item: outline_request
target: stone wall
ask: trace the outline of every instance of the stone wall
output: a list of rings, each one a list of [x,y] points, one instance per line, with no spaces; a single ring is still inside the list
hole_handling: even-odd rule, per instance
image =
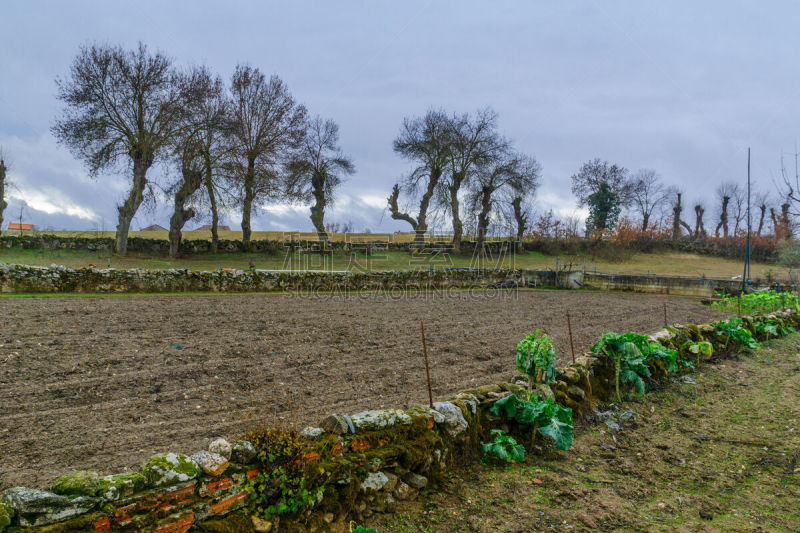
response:
[[[289,466],[302,466],[310,503],[296,513],[278,514],[267,520],[254,516],[252,506],[267,504],[251,500],[254,484],[265,484],[261,491],[270,502],[283,502],[280,490],[262,477],[265,471],[274,471],[274,459],[254,444],[264,440],[256,430],[249,439],[230,442],[216,438],[208,447],[189,456],[173,452],[150,457],[134,472],[102,476],[92,472],[74,472],[56,480],[49,491],[13,487],[0,494],[0,532],[33,531],[52,532],[133,530],[154,532],[229,531],[348,531],[349,520],[359,520],[374,512],[393,512],[399,500],[415,498],[423,488],[434,488],[441,473],[475,458],[481,440],[487,440],[490,428],[502,428],[534,451],[531,428],[490,412],[493,403],[513,393],[524,400],[530,385],[526,376],[516,376],[512,381],[461,391],[449,400],[433,404],[433,408],[417,406],[406,410],[373,410],[349,415],[333,414],[299,434],[303,452]],[[557,370],[554,382],[534,386],[537,393],[571,409],[574,417],[586,416],[598,402],[611,400],[615,391],[613,362],[603,354],[585,354],[576,363]],[[714,346],[714,358],[727,357],[739,348],[710,325],[670,326],[651,337],[679,351],[679,357],[699,364],[710,357],[688,353],[685,342],[706,340]],[[743,317],[744,326],[760,340],[755,324],[766,319],[792,327],[800,327],[800,314],[782,310],[769,316]],[[667,375],[659,360],[649,362],[653,381],[664,380]]]
[[[302,291],[307,292],[428,290],[542,287],[573,289],[581,288],[709,297],[714,296],[716,290],[734,293],[740,291],[741,281],[682,277],[602,274],[577,271],[558,274],[549,270],[478,269],[454,269],[418,271],[333,272],[227,271],[193,271],[186,269],[171,269],[155,271],[138,269],[123,270],[90,268],[76,269],[59,266],[44,267],[0,264],[0,293],[128,293],[191,292],[243,292]]]

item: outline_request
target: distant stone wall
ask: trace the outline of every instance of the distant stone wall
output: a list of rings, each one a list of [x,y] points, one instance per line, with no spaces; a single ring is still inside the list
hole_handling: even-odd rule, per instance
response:
[[[280,494],[263,488],[269,501],[255,504],[250,499],[253,483],[264,483],[259,474],[271,468],[270,459],[249,441],[216,439],[205,449],[189,456],[170,452],[150,457],[135,472],[102,476],[93,472],[77,471],[55,480],[50,491],[13,487],[0,494],[0,532],[33,531],[51,532],[108,531],[184,532],[190,530],[228,532],[347,532],[349,520],[360,520],[374,512],[393,512],[399,500],[413,499],[424,488],[434,486],[445,471],[473,459],[492,428],[503,428],[532,451],[531,428],[489,410],[498,399],[514,394],[524,400],[530,385],[527,376],[516,376],[513,383],[501,383],[461,391],[448,401],[404,410],[372,410],[349,415],[333,414],[301,432],[306,448],[298,463],[304,465],[309,476],[306,489],[313,495],[311,503],[295,514],[277,514],[267,521],[252,514],[252,505],[279,504]],[[611,400],[615,392],[615,368],[612,360],[604,354],[585,354],[577,363],[558,369],[551,385],[536,384],[535,392],[573,410],[574,418],[586,414],[597,402]],[[731,340],[720,335],[711,324],[667,327],[652,337],[697,365],[711,356],[690,354],[684,347],[687,341],[709,341],[716,357],[724,357],[738,350]],[[767,319],[788,326],[800,327],[800,315],[783,310],[768,316],[743,317],[744,326],[760,339],[755,323]],[[656,381],[668,375],[660,360],[651,360],[649,370]],[[622,390],[631,391],[631,384],[624,384]]]
[[[642,275],[622,275],[593,273],[587,272],[582,276],[581,283],[584,288],[606,290],[619,290],[645,293],[668,294],[707,297],[714,296],[716,290],[721,290],[727,293],[736,293],[741,291],[741,280],[728,280],[704,278],[696,278],[672,276]]]

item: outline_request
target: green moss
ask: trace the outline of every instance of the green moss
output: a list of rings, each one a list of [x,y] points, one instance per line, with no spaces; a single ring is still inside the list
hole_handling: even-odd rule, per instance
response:
[[[250,533],[254,531],[252,521],[249,516],[245,511],[238,511],[223,518],[208,520],[199,524],[203,530],[216,533]]]
[[[84,471],[77,471],[58,478],[52,483],[51,488],[52,492],[63,495],[72,496],[94,496],[100,493],[102,488],[100,477],[96,472]]]
[[[153,456],[142,464],[140,472],[146,481],[147,485],[156,487],[190,480],[199,476],[202,472],[198,465],[182,454],[170,453]]]
[[[104,477],[99,480],[100,494],[108,500],[113,500],[133,495],[135,493],[148,488],[148,484],[144,475],[138,472],[123,474],[117,474]]]
[[[67,521],[37,528],[36,531],[42,533],[60,533],[87,532],[94,531],[94,522],[102,516],[100,513],[93,513],[91,514],[83,515]]]
[[[0,532],[9,526],[14,515],[14,510],[9,506],[0,502]]]

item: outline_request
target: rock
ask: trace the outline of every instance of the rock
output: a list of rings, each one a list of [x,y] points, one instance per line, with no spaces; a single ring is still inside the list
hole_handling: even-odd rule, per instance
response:
[[[389,472],[382,472],[387,477],[387,481],[382,489],[390,493],[395,489],[399,480],[399,477],[393,473]]]
[[[188,481],[197,477],[201,474],[202,470],[194,460],[182,454],[171,453],[154,455],[144,463],[142,465],[140,472],[144,477],[146,484],[152,487],[159,487],[178,483]]]
[[[395,499],[392,495],[387,493],[385,499],[385,511],[388,513],[394,513],[397,508],[397,504]]]
[[[143,474],[139,472],[118,474],[105,476],[100,480],[101,492],[102,497],[111,501],[130,496],[139,491],[147,487],[147,481]]]
[[[545,384],[541,383],[536,385],[534,392],[538,394],[539,398],[543,400],[552,399],[556,399],[551,387]]]
[[[101,502],[101,499],[84,496],[72,498],[45,491],[20,487],[13,487],[3,492],[0,500],[13,509],[20,525],[24,527],[42,526],[70,519],[90,511]]]
[[[379,410],[372,410],[360,412],[351,416],[351,420],[356,432],[382,430],[397,425],[410,425],[412,421],[411,417],[405,412],[385,409]]]
[[[370,490],[377,491],[382,490],[384,486],[388,483],[389,479],[383,472],[371,472],[361,483],[361,491],[365,492]]]
[[[411,472],[410,472],[403,477],[403,481],[412,487],[416,489],[421,489],[425,487],[428,483],[428,479],[421,475]]]
[[[97,496],[102,490],[100,477],[96,472],[86,471],[77,471],[57,478],[51,485],[52,492],[56,494],[71,496]]]
[[[460,400],[464,402],[468,405],[473,414],[476,414],[478,408],[480,404],[480,400],[474,395],[470,393],[461,392],[456,395],[455,400]]]
[[[248,464],[254,461],[257,455],[257,451],[253,445],[253,444],[245,440],[240,440],[233,444],[230,461],[240,464]]]
[[[326,431],[322,428],[309,426],[303,429],[300,434],[305,437],[311,439],[315,439],[323,434]]]
[[[416,406],[411,410],[412,414],[419,414],[433,419],[434,423],[440,424],[445,422],[445,418],[443,414],[427,406]]]
[[[568,367],[562,370],[564,371],[558,375],[558,379],[562,379],[569,384],[575,385],[579,383],[580,379],[580,375],[576,369],[571,367]]]
[[[695,384],[696,382],[690,376],[684,375],[685,376],[681,376],[680,381],[685,384]]]
[[[325,513],[323,517],[323,520],[327,523],[329,524],[333,522],[334,518],[335,518],[333,513]]]
[[[409,499],[413,499],[416,495],[417,491],[403,481],[399,481],[393,493],[394,498],[401,501]]]
[[[585,398],[585,394],[584,390],[574,384],[569,386],[567,390],[567,394],[574,400],[578,402],[583,402]]]
[[[227,460],[230,460],[232,455],[232,447],[230,443],[226,440],[222,438],[217,438],[210,443],[208,449],[209,452],[217,454],[223,457]]]
[[[348,433],[350,432],[350,426],[344,418],[338,415],[333,414],[328,416],[322,421],[320,425],[326,432],[338,435]]]
[[[446,431],[451,437],[456,437],[468,429],[468,424],[460,408],[450,402],[438,402],[434,404],[434,409],[444,415],[445,419],[445,423],[444,423]]]
[[[604,421],[607,427],[613,431],[619,432],[621,429],[620,425],[616,422],[612,420],[609,419]]]
[[[221,455],[207,451],[199,451],[189,458],[193,461],[207,474],[215,477],[220,475],[227,469],[229,462],[226,458]]]
[[[14,511],[12,507],[3,503],[0,503],[0,533],[11,524],[11,521],[14,515]]]
[[[273,525],[272,522],[263,519],[252,514],[251,519],[254,531],[260,533],[269,533],[272,529]]]

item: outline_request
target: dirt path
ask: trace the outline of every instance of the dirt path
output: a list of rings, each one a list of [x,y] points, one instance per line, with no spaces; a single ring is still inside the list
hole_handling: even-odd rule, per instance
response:
[[[340,298],[263,295],[99,298],[0,298],[0,488],[12,485],[45,486],[55,477],[75,469],[95,469],[105,474],[132,468],[150,454],[167,451],[194,452],[214,436],[239,437],[247,427],[277,416],[300,424],[317,423],[323,414],[408,405],[426,399],[419,335],[419,318],[426,320],[435,396],[440,399],[459,389],[506,379],[513,373],[513,349],[526,331],[541,327],[553,336],[562,361],[569,353],[564,314],[570,309],[577,350],[586,348],[606,329],[652,331],[661,327],[665,300],[672,321],[698,322],[719,315],[689,299],[623,294],[541,291],[524,291],[500,297],[457,292],[448,296],[413,295],[396,298],[377,296]]]
[[[440,493],[402,509],[400,515],[385,515],[368,524],[384,533],[424,531],[527,532],[532,531],[797,532],[800,527],[800,334],[770,343],[755,354],[707,367],[692,376],[697,384],[674,383],[640,401],[623,405],[621,409],[635,411],[638,423],[615,433],[604,425],[592,426],[577,433],[574,449],[549,458],[529,457],[524,464],[505,468],[479,465],[450,479]]]

